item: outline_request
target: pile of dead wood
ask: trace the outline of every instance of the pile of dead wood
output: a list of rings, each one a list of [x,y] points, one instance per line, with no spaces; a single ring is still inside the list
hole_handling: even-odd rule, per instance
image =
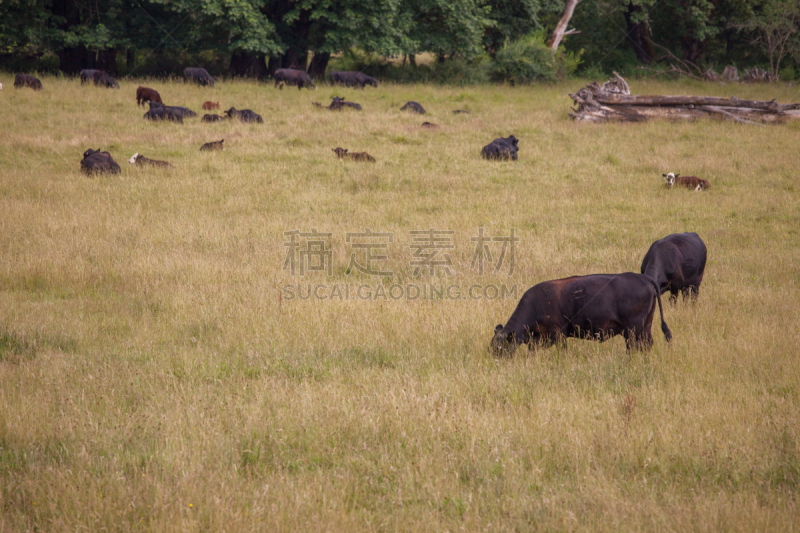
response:
[[[774,100],[764,101],[741,100],[734,97],[682,96],[645,96],[631,95],[628,83],[615,72],[614,78],[601,85],[595,81],[574,94],[569,94],[577,106],[570,115],[576,121],[602,122],[607,121],[640,122],[653,118],[677,120],[692,120],[700,118],[717,118],[752,124],[779,123],[792,119],[800,118],[800,103],[790,104],[779,104]]]

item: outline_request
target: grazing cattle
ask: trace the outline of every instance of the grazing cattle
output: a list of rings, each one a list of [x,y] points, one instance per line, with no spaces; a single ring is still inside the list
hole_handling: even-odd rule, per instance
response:
[[[182,117],[187,117],[189,118],[197,116],[197,113],[185,107],[181,106],[167,106],[162,103],[155,102],[151,101],[149,104],[151,110],[158,108],[163,108],[169,111]]]
[[[202,108],[204,110],[220,109],[220,106],[218,102],[215,102],[207,101],[203,103]]]
[[[674,303],[677,299],[678,293],[682,293],[684,299],[689,298],[696,300],[703,277],[707,256],[707,247],[696,233],[682,233],[669,235],[653,243],[644,257],[641,267],[641,273],[654,279],[658,285],[661,294],[669,290],[671,294],[670,301]]]
[[[28,87],[35,90],[40,90],[43,88],[42,84],[40,80],[33,76],[22,74],[16,74],[15,79],[14,86],[15,88]]]
[[[496,138],[489,144],[482,148],[481,154],[485,159],[494,160],[518,160],[518,140],[512,135],[507,138]]]
[[[422,128],[429,129],[438,129],[440,125],[432,123],[428,122],[423,122],[421,126]]]
[[[88,149],[83,155],[83,159],[81,162],[81,169],[88,175],[94,173],[109,173],[116,174],[121,172],[121,168],[113,158],[109,152],[101,152],[98,150]]]
[[[616,335],[623,334],[628,349],[647,349],[654,343],[651,331],[656,303],[661,316],[661,329],[668,343],[673,336],[664,320],[660,296],[655,281],[648,276],[632,273],[579,276],[542,282],[527,290],[505,326],[501,324],[496,326],[490,349],[495,355],[512,354],[520,344],[526,344],[531,348],[546,348],[554,344],[565,346],[565,339],[571,337],[603,341]]]
[[[349,153],[347,149],[338,147],[332,150],[338,158],[342,159],[346,158],[350,159],[354,161],[365,162],[376,162],[375,158],[365,152],[355,153]]]
[[[218,150],[220,151],[224,151],[223,142],[224,144],[224,139],[218,141],[205,143],[201,146],[200,151],[214,151]]]
[[[262,117],[251,110],[247,109],[242,110],[238,110],[232,107],[228,110],[224,112],[227,118],[237,118],[243,122],[250,122],[263,123]]]
[[[142,105],[146,103],[151,101],[163,104],[162,100],[158,92],[153,89],[141,86],[139,86],[136,91],[137,106]]]
[[[418,103],[414,101],[409,101],[400,109],[418,113],[421,114],[426,114],[425,109]]]
[[[292,69],[277,69],[273,75],[275,82],[275,86],[280,86],[281,89],[283,83],[289,85],[296,85],[299,90],[305,87],[316,87],[309,75],[304,70]]]
[[[105,72],[101,72],[100,75],[96,75],[94,80],[96,85],[100,86],[104,86],[108,88],[112,88],[119,89],[119,85],[110,75]]]
[[[199,85],[214,87],[215,79],[203,68],[198,68],[186,67],[183,72],[185,81],[195,82]]]
[[[95,78],[95,74],[102,72],[103,71],[91,69],[84,69],[79,72],[80,79],[82,85],[90,81],[95,82],[96,84]]]
[[[675,185],[695,190],[696,191],[708,190],[710,188],[710,184],[707,180],[693,176],[680,176],[680,174],[675,174],[671,173],[661,175],[666,179],[665,188],[671,188]]]
[[[357,86],[362,89],[367,85],[370,85],[377,88],[378,84],[376,79],[360,72],[350,71],[332,71],[328,76],[330,82],[334,84],[339,83],[343,84],[346,86]]]
[[[206,123],[215,122],[221,121],[227,118],[219,115],[213,114],[206,114],[202,117],[201,121]]]
[[[142,116],[143,118],[154,121],[159,120],[165,120],[177,122],[183,124],[183,115],[179,112],[170,107],[159,105],[153,105],[153,102],[150,102],[150,110]]]
[[[463,109],[457,109],[452,111],[453,114],[467,114],[471,113],[467,110]]]
[[[169,162],[163,161],[150,159],[136,152],[129,161],[130,164],[139,165],[146,165],[162,167],[173,167]]]

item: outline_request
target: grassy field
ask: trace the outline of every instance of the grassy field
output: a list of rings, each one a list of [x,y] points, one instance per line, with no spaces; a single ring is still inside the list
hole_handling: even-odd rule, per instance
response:
[[[265,124],[149,123],[134,102],[137,83],[122,81],[120,91],[80,86],[79,81],[43,77],[44,91],[14,90],[12,76],[4,74],[0,132],[0,531],[493,531],[526,530],[800,531],[800,177],[800,122],[766,128],[719,122],[582,125],[568,119],[569,97],[586,82],[528,87],[383,86],[362,91],[324,87],[308,92],[243,82],[220,82],[214,89],[151,81],[167,103],[199,110],[205,99],[258,112]],[[602,344],[570,339],[566,350],[520,351],[511,359],[495,360],[486,351],[495,325],[507,321],[524,290],[538,282],[578,274],[636,271],[653,240],[681,231],[696,231],[708,245],[709,259],[698,303],[664,307],[675,340],[667,345],[656,324],[652,351],[627,354],[621,336]],[[702,94],[800,102],[798,87],[631,81],[636,94]],[[289,230],[330,232],[331,274],[284,270]],[[452,230],[451,275],[414,274],[412,230]],[[516,286],[515,298],[380,298],[377,285]],[[514,273],[469,270],[479,227],[491,236],[517,234]],[[349,269],[352,248],[345,235],[367,229],[393,235],[376,267],[394,274],[379,278]],[[308,286],[369,285],[370,299],[292,299],[284,286]],[[123,168],[120,176],[85,177],[79,167],[86,148],[109,150]],[[519,162],[493,163],[479,159],[480,148],[497,136],[520,138]],[[713,187],[706,193],[663,189],[661,174],[670,171],[707,178]],[[362,104],[363,112],[332,112],[310,106],[339,94]],[[134,152],[173,163],[174,170],[135,168],[126,162]],[[339,161],[330,150],[338,146],[374,155],[376,164]],[[430,112],[424,117],[398,111],[407,100],[417,100]],[[223,138],[225,152],[199,152],[200,144]],[[419,128],[423,120],[441,125],[435,132]]]

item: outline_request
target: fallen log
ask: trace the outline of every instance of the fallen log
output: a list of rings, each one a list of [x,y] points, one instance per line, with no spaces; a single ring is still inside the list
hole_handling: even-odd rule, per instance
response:
[[[735,97],[649,95],[632,95],[606,89],[612,81],[614,87],[626,82],[615,72],[615,79],[601,86],[595,81],[574,94],[568,94],[578,106],[570,115],[575,121],[618,121],[635,122],[658,118],[677,120],[691,120],[699,118],[720,118],[748,124],[781,123],[793,119],[800,118],[800,103],[780,104],[774,100],[766,101],[742,100]]]

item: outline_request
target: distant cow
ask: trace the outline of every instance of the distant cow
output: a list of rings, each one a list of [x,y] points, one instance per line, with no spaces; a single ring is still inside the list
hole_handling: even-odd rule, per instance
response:
[[[169,162],[163,161],[150,159],[136,152],[129,161],[130,164],[139,165],[146,165],[162,167],[173,167]]]
[[[375,158],[365,152],[355,153],[349,153],[347,149],[338,147],[332,150],[338,158],[342,159],[346,158],[354,161],[365,162],[376,162]]]
[[[489,349],[496,355],[512,355],[520,344],[526,344],[531,348],[546,348],[554,344],[564,345],[566,338],[571,337],[604,341],[621,333],[625,338],[627,349],[647,349],[654,343],[651,331],[656,303],[661,316],[661,329],[668,343],[673,336],[664,320],[661,301],[656,282],[647,276],[632,273],[579,276],[542,282],[527,290],[505,326],[501,324],[496,326]]]
[[[33,76],[22,74],[16,74],[15,78],[14,87],[16,88],[27,87],[31,88],[35,90],[40,90],[43,88],[40,80]]]
[[[328,76],[329,81],[334,84],[339,83],[349,86],[357,86],[363,89],[366,85],[370,85],[374,87],[378,86],[376,79],[360,72],[350,71],[331,71]]]
[[[207,101],[203,103],[202,108],[204,110],[220,109],[220,106],[218,102],[215,102]]]
[[[143,105],[146,103],[151,101],[163,104],[162,100],[158,92],[153,89],[141,86],[139,86],[136,91],[137,106],[139,105]]]
[[[261,116],[249,109],[239,110],[232,107],[229,110],[225,111],[225,115],[229,118],[237,118],[243,122],[250,122],[263,123],[263,120]]]
[[[107,73],[105,71],[92,69],[85,69],[80,71],[79,75],[81,80],[81,84],[91,81],[96,85],[100,85],[109,88],[119,88],[118,83]]]
[[[675,185],[695,190],[696,191],[708,190],[710,188],[710,184],[707,180],[693,176],[680,176],[680,174],[675,174],[671,173],[661,175],[666,179],[665,188],[671,188]]]
[[[84,69],[79,72],[80,79],[82,85],[88,82],[95,82],[95,75],[103,71],[91,69]]]
[[[422,114],[426,114],[425,110],[418,102],[412,101],[408,101],[405,105],[400,108],[405,111],[405,110]]]
[[[361,104],[346,101],[343,97],[332,97],[332,101],[328,109],[335,110],[340,110],[346,107],[357,110],[362,110]]]
[[[296,85],[299,90],[305,87],[316,87],[310,77],[304,70],[292,69],[277,69],[273,75],[275,82],[275,86],[279,86],[279,84],[284,83],[288,85]]]
[[[154,121],[159,120],[166,120],[180,123],[183,124],[183,115],[179,112],[169,107],[161,105],[155,105],[155,107],[151,101],[151,106],[149,111],[143,115],[143,118]]]
[[[489,144],[482,148],[481,154],[485,159],[494,160],[518,160],[518,140],[512,135],[507,138],[496,138]]]
[[[468,114],[470,113],[469,110],[463,109],[457,109],[452,111],[453,114]]]
[[[149,104],[151,110],[158,108],[163,108],[169,111],[182,117],[187,117],[189,118],[197,116],[197,113],[185,107],[181,106],[167,106],[162,103],[151,101]]]
[[[673,303],[677,300],[678,292],[682,293],[684,299],[689,297],[693,300],[697,298],[704,273],[707,257],[707,247],[696,233],[682,233],[669,235],[653,243],[646,254],[641,266],[641,273],[649,276],[656,281],[662,294],[669,290],[671,294],[670,299]]]
[[[210,85],[212,87],[214,86],[215,80],[204,68],[198,68],[186,67],[183,72],[185,80],[196,83],[200,85],[206,86]]]
[[[206,114],[202,117],[201,122],[207,122],[205,123],[216,122],[221,121],[227,118],[219,115],[213,114]]]
[[[222,151],[224,150],[223,142],[224,144],[224,138],[223,140],[212,142],[206,143],[201,146],[200,151],[213,151],[217,150]]]
[[[429,129],[438,129],[440,125],[432,123],[428,122],[423,122],[421,126],[422,128]]]
[[[98,150],[88,149],[83,155],[83,159],[81,162],[81,169],[88,175],[94,173],[109,173],[116,174],[121,172],[121,168],[113,158],[109,152],[101,152]]]

